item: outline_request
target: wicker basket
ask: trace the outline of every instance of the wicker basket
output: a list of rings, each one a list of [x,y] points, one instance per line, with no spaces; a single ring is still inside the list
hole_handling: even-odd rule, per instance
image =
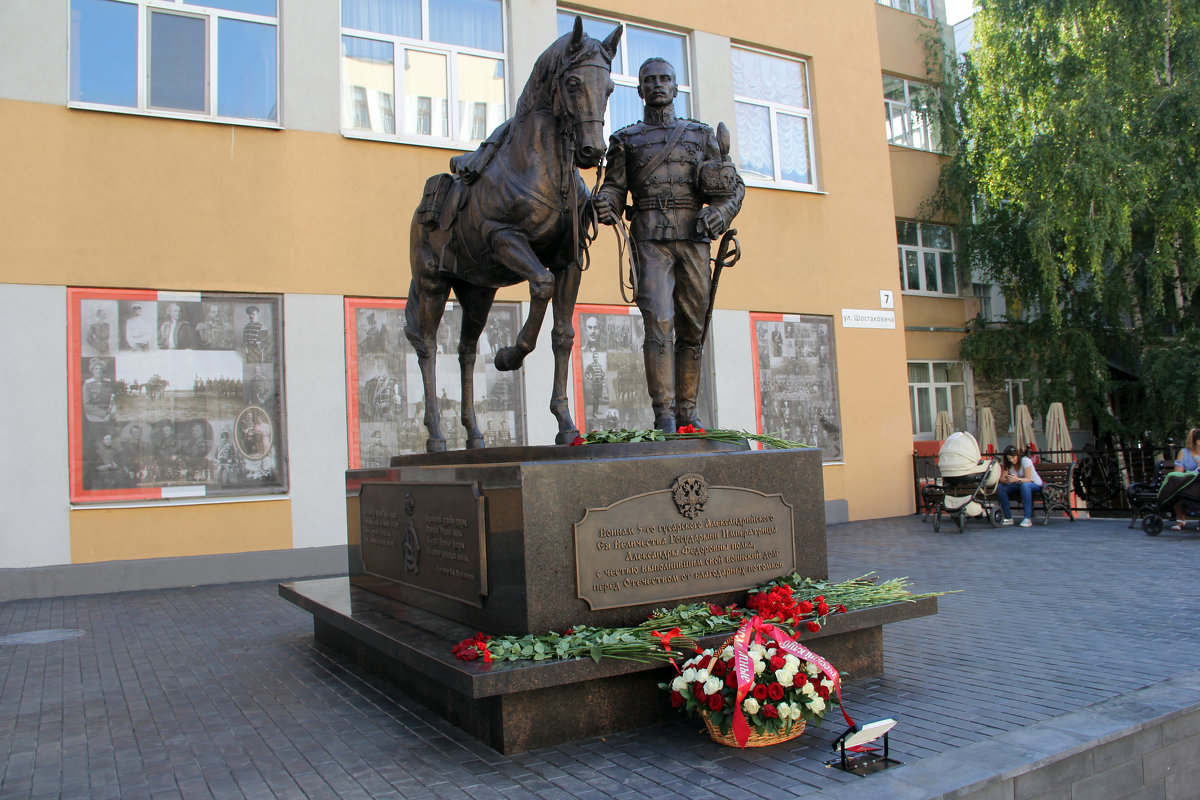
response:
[[[752,727],[745,747],[762,747],[781,743],[792,740],[802,734],[807,726],[804,719],[793,721],[790,731],[786,733],[764,734],[757,733]],[[734,747],[740,747],[731,730],[728,734],[722,733],[719,727],[711,721],[708,714],[702,712],[702,717],[709,734],[713,741],[719,744]]]

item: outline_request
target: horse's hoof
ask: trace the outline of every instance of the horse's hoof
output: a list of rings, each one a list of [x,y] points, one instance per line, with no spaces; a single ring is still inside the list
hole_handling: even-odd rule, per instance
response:
[[[447,448],[445,439],[438,439],[430,438],[426,443],[426,453],[432,453],[445,452]]]
[[[555,443],[558,445],[570,445],[579,435],[579,431],[576,429],[560,431],[556,436]]]
[[[525,355],[516,346],[508,346],[500,349],[496,355],[494,363],[498,370],[503,371],[511,371],[520,368],[523,363]]]
[[[485,446],[483,436],[479,436],[477,437],[471,437],[467,439],[466,446],[467,449],[479,449]]]

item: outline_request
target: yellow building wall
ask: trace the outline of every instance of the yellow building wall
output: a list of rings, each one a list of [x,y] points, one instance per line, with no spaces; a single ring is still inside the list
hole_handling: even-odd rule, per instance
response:
[[[292,527],[290,501],[285,500],[260,501],[132,508],[93,508],[72,510],[70,520],[71,561],[75,564],[165,557],[196,556],[288,549],[292,547]]]
[[[273,130],[85,111],[37,103],[0,101],[0,172],[19,201],[0,213],[0,280],[16,283],[404,297],[409,286],[408,229],[426,177],[446,169],[451,150],[358,140],[298,130]],[[874,24],[900,25],[873,2],[829,3],[801,0],[780,16],[778,2],[746,0],[732,16],[723,2],[696,0],[655,7],[655,24],[691,28],[697,20],[720,20],[720,33],[742,42],[810,58],[820,194],[751,188],[736,224],[746,257],[722,282],[718,305],[730,309],[834,316],[845,463],[825,466],[825,497],[847,500],[852,520],[910,513],[913,493],[906,480],[881,481],[878,476],[907,474],[911,447],[904,327],[910,303],[896,304],[896,331],[840,328],[841,308],[879,309],[879,290],[900,294],[893,220],[893,174],[897,161],[884,143],[879,54],[862,37]],[[74,562],[233,552],[290,547],[290,503],[284,501],[72,511],[71,548]],[[579,300],[619,304],[615,236],[603,229]],[[615,0],[597,10],[639,20],[647,9],[641,1]],[[527,299],[525,287],[502,290],[501,299]]]

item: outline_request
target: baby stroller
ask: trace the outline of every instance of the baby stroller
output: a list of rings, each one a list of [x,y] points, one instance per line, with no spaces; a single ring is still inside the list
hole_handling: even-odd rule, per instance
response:
[[[1170,472],[1163,479],[1154,504],[1142,520],[1142,529],[1147,535],[1156,536],[1160,534],[1163,528],[1163,517],[1170,513],[1176,504],[1180,502],[1187,504],[1200,504],[1200,472]]]
[[[970,433],[956,431],[946,439],[939,451],[937,467],[938,479],[928,482],[922,492],[926,506],[933,518],[934,531],[939,531],[943,512],[954,520],[960,533],[964,531],[967,517],[985,517],[994,528],[1000,526],[1003,518],[1002,510],[994,503],[996,490],[1002,470],[998,457],[983,458],[976,440]]]

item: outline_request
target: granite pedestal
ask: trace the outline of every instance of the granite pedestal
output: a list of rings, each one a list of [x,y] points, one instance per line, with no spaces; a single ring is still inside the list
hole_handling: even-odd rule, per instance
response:
[[[397,457],[387,469],[347,472],[348,526],[348,577],[281,584],[280,595],[313,614],[315,637],[392,680],[398,688],[497,750],[508,753],[654,724],[674,714],[656,684],[670,676],[669,667],[613,660],[485,663],[456,661],[450,646],[477,633],[525,635],[580,626],[616,627],[639,624],[655,609],[691,602],[743,603],[746,589],[793,570],[810,578],[827,578],[820,451],[814,448],[760,452],[703,439],[637,444],[504,448]],[[802,639],[853,679],[882,673],[882,624],[937,612],[935,599],[833,616],[823,630]],[[704,639],[703,646],[716,646],[729,634]]]

